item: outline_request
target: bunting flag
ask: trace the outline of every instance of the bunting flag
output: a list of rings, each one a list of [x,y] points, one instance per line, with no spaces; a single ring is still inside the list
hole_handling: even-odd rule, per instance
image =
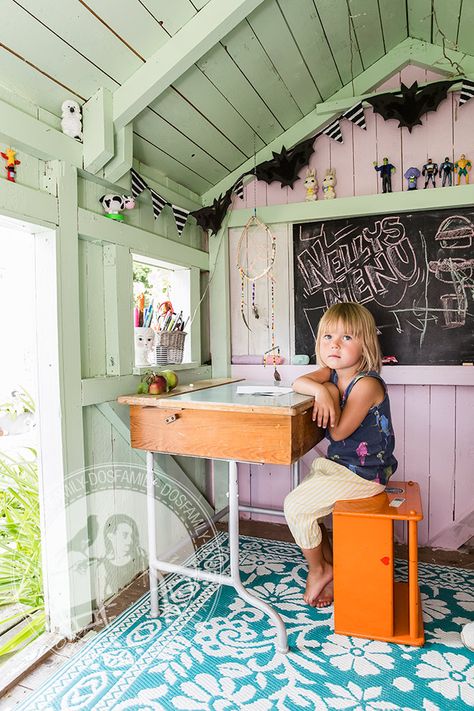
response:
[[[166,200],[155,191],[151,188],[150,188],[154,217],[156,220],[161,213],[161,212],[165,205],[169,204],[167,200]]]
[[[342,131],[341,133],[339,118],[334,121],[321,132],[338,142],[343,143]]]
[[[132,186],[132,196],[135,198],[143,192],[143,190],[149,187],[147,183],[143,179],[132,167],[130,170]]]
[[[467,79],[463,79],[460,96],[459,106],[461,106],[474,97],[474,82]]]
[[[362,102],[359,102],[344,113],[341,117],[345,118],[355,124],[363,130],[367,130],[364,112]]]
[[[189,214],[189,211],[177,206],[173,204],[171,204],[178,231],[180,237],[182,233]]]
[[[244,192],[243,179],[241,178],[235,183],[233,192],[237,195],[238,199],[239,198],[243,200],[244,198]]]

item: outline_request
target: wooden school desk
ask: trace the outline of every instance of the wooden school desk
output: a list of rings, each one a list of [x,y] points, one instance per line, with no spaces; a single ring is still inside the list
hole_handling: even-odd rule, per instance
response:
[[[186,392],[164,396],[137,395],[118,397],[118,402],[130,406],[131,446],[147,451],[147,496],[151,615],[156,618],[158,610],[157,571],[171,572],[220,584],[231,585],[246,602],[262,610],[271,618],[277,629],[277,650],[284,653],[288,652],[287,635],[283,620],[270,605],[247,591],[241,583],[239,571],[239,510],[262,512],[249,506],[239,507],[237,462],[292,465],[293,487],[299,483],[298,460],[321,440],[322,432],[312,420],[313,397],[293,393],[277,396],[236,394],[239,383],[219,380],[197,382],[193,388],[185,385]],[[156,530],[153,452],[228,460],[229,464],[229,491],[228,495],[230,575],[220,575],[158,560],[156,554]],[[262,391],[269,387],[261,384]],[[224,509],[221,516],[228,512]]]

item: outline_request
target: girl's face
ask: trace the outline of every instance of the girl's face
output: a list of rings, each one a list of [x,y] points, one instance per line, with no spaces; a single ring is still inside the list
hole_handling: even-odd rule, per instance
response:
[[[320,341],[320,352],[323,362],[330,368],[337,370],[347,370],[357,368],[361,360],[362,354],[362,345],[361,341],[345,329],[341,321],[336,324],[329,324],[322,334]]]

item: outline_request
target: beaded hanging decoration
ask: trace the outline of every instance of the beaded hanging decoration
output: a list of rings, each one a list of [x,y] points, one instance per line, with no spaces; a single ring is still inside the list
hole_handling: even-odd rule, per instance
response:
[[[251,311],[257,320],[260,316],[256,301],[256,282],[266,276],[270,278],[271,302],[270,328],[271,342],[271,348],[264,355],[264,364],[267,365],[267,357],[271,352],[274,369],[274,380],[281,380],[276,367],[276,357],[279,353],[279,348],[275,346],[275,280],[271,272],[275,262],[276,252],[276,238],[268,226],[255,215],[249,218],[240,237],[237,249],[237,266],[241,279],[241,297],[240,308],[241,316],[247,328],[251,331],[245,312],[245,292],[246,282],[251,282]]]

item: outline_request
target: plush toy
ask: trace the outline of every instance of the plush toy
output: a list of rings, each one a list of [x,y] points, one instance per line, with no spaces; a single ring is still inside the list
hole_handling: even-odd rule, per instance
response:
[[[78,103],[73,100],[65,100],[61,107],[62,113],[61,126],[63,133],[82,142],[82,122],[81,109]]]
[[[6,166],[5,166],[7,174],[7,181],[15,182],[16,169],[16,165],[20,165],[21,161],[15,159],[16,151],[8,147],[5,152],[1,152],[0,154],[6,161]]]
[[[335,190],[335,186],[337,182],[336,179],[335,169],[327,169],[322,184],[323,195],[324,199],[334,199],[336,196]]]
[[[316,177],[315,169],[308,169],[306,175],[304,182],[304,186],[306,191],[305,201],[313,201],[317,200],[318,183]]]
[[[464,176],[465,182],[467,185],[469,182],[469,171],[471,170],[472,164],[470,160],[466,159],[465,154],[461,154],[460,158],[456,162],[454,168],[458,175],[457,182],[456,184],[459,185],[461,181],[461,176]]]
[[[102,196],[99,200],[105,213],[105,216],[116,221],[124,221],[124,216],[120,212],[125,209],[132,210],[135,206],[135,201],[133,197],[124,195],[111,194],[107,194]]]
[[[407,190],[409,191],[417,189],[417,180],[420,176],[420,172],[418,168],[414,167],[410,167],[405,172],[404,176],[407,181]]]

